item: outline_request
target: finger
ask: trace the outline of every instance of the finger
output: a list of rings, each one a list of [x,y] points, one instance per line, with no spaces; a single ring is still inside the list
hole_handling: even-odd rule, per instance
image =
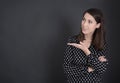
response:
[[[67,45],[71,45],[71,43],[67,43]]]
[[[97,58],[100,60],[101,58],[102,57]]]
[[[80,44],[74,43],[66,43],[69,45],[73,46],[77,48],[80,48]]]
[[[75,43],[67,43],[67,45],[73,45]]]
[[[99,60],[99,61],[104,62],[108,61],[107,60],[106,58],[102,58],[100,59]]]
[[[81,45],[83,45],[83,42],[80,42]]]
[[[77,44],[75,43],[67,43],[67,45],[77,46]]]
[[[101,56],[98,58],[105,58],[105,56]]]

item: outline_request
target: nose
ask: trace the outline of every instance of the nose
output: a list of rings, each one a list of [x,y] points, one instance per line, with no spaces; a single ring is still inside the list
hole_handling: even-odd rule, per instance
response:
[[[86,21],[84,21],[83,24],[84,28],[85,27],[88,25]]]

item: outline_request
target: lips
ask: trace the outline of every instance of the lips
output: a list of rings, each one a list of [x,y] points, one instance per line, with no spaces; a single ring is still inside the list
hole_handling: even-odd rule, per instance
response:
[[[86,29],[81,29],[84,31],[86,31]]]

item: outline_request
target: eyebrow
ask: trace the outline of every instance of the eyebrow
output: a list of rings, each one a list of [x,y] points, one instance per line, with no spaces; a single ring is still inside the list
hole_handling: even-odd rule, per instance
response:
[[[82,19],[86,19],[84,16]],[[87,19],[91,21],[93,20],[89,19]]]

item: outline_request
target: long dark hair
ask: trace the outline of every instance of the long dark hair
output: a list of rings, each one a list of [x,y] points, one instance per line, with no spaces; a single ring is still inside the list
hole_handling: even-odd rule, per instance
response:
[[[100,9],[94,8],[89,8],[91,9],[87,9],[83,14],[83,16],[87,13],[88,13],[93,16],[97,23],[100,23],[100,27],[98,29],[97,27],[93,34],[92,43],[92,44],[97,50],[101,50],[102,49],[105,42],[105,36],[104,23],[103,14]],[[84,33],[83,35],[82,30],[80,30],[80,33],[77,38],[79,40],[77,41],[81,41],[85,40]]]

